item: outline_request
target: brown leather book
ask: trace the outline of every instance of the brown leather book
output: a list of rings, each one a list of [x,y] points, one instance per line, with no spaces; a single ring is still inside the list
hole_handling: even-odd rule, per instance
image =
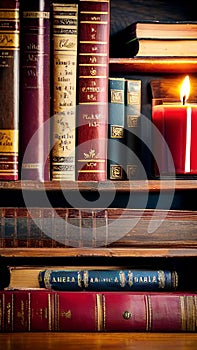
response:
[[[0,180],[18,180],[18,155],[19,147],[18,143],[19,123],[19,49],[20,51],[19,42],[20,29],[19,8],[19,0],[9,0],[7,1],[1,1],[0,8],[0,55]]]
[[[107,142],[108,120],[108,83],[109,43],[109,24],[110,26],[109,15],[110,7],[109,0],[87,1],[81,0],[79,3],[79,17],[78,72],[78,82],[77,101],[78,105],[77,136],[77,154],[76,158],[77,166],[77,180],[91,181],[103,181],[107,179]]]
[[[21,94],[20,98],[21,106],[20,142],[22,159],[21,160],[21,180],[37,180],[42,181],[49,180],[50,162],[49,163],[50,141],[49,127],[50,109],[50,0],[43,1],[39,0],[21,1],[21,50],[23,53],[21,56]]]

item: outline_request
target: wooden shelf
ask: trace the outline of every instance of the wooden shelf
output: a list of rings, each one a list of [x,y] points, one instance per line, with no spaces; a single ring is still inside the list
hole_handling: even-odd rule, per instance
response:
[[[26,191],[37,191],[41,190],[50,191],[59,191],[63,190],[72,191],[87,191],[91,192],[104,191],[104,192],[116,190],[118,192],[129,192],[133,191],[142,192],[144,191],[157,192],[161,190],[169,191],[174,190],[197,190],[197,179],[182,179],[178,180],[170,179],[164,180],[143,180],[121,181],[92,182],[65,181],[61,182],[51,181],[45,183],[34,181],[0,181],[0,190],[11,191],[21,190]]]
[[[22,333],[0,334],[0,348],[4,350],[32,350],[36,348],[38,350],[50,350],[56,348],[59,350],[70,349],[74,350],[79,349],[88,350],[86,349],[102,350],[106,349],[121,350],[119,349],[129,350],[133,349],[138,350],[166,350],[167,347],[170,350],[196,350],[197,338],[197,334],[185,333],[138,333],[134,332],[128,333],[127,332],[121,333],[68,333],[70,332],[46,333],[39,332],[37,333]]]
[[[192,73],[197,73],[197,58],[189,58],[191,57],[183,58],[157,58],[153,57],[147,58],[139,58],[110,58],[110,73],[117,73],[121,72],[121,74],[132,73],[130,72],[143,74],[146,73],[176,73],[176,74],[181,73],[187,74]]]
[[[38,248],[0,248],[0,257],[19,258],[44,258],[48,258],[51,254],[55,257],[101,257],[105,258],[116,257],[114,258],[123,257],[161,257],[193,257],[197,256],[197,246],[192,248],[184,247],[183,244],[181,248],[173,247],[163,247],[159,248],[147,247],[136,248],[138,247],[130,248]]]

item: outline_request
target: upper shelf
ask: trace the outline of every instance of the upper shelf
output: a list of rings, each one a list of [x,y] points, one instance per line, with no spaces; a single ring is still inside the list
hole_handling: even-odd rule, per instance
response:
[[[197,57],[191,58],[193,57],[175,58],[168,57],[164,58],[157,58],[153,57],[149,58],[141,58],[135,57],[137,58],[110,58],[110,73],[132,73],[130,72],[139,73],[185,73],[183,74],[192,73],[197,73]]]
[[[102,191],[107,192],[107,191],[128,192],[143,192],[147,191],[152,192],[177,190],[197,190],[197,179],[179,179],[175,180],[171,179],[167,180],[144,180],[122,181],[114,181],[98,182],[94,181],[90,182],[82,181],[65,181],[59,182],[53,181],[43,182],[45,183],[34,181],[0,181],[0,190],[6,191],[15,190],[25,190],[36,191],[40,190],[51,191],[59,191],[63,190],[74,191],[86,191],[95,192]]]

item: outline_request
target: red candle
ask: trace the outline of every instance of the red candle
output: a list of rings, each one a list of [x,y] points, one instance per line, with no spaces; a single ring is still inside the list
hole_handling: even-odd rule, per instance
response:
[[[182,88],[181,91],[181,97],[182,103],[166,103],[153,106],[152,117],[153,122],[162,134],[163,138],[158,135],[160,134],[153,133],[153,153],[158,163],[156,167],[156,174],[172,174],[173,172],[172,164],[170,161],[170,157],[165,144],[167,143],[174,163],[175,173],[178,174],[197,174],[197,105],[193,104],[187,104],[186,102],[188,95]],[[188,84],[189,77],[186,77],[186,80]]]

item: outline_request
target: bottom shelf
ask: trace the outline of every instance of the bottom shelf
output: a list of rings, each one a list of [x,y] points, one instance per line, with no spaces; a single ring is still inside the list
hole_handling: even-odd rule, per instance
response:
[[[197,334],[189,333],[12,333],[8,334],[0,334],[0,349],[9,350],[15,349],[20,350],[31,350],[36,348],[36,350],[49,350],[53,349],[64,350],[64,349],[69,350],[81,349],[86,350],[99,350],[103,349],[120,350],[122,349],[127,350],[184,350],[196,350],[197,344]]]

